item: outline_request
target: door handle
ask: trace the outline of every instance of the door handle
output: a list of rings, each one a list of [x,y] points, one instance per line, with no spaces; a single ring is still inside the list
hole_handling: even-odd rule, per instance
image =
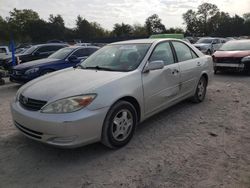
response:
[[[197,66],[201,66],[201,63],[199,62],[197,62]]]

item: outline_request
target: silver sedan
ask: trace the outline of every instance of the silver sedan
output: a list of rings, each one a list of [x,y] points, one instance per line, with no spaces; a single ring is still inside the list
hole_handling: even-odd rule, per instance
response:
[[[153,115],[185,99],[189,98],[198,103],[203,101],[205,97],[207,85],[211,78],[213,71],[213,66],[211,57],[204,55],[192,45],[177,39],[143,39],[114,43],[106,46],[96,52],[83,62],[76,67],[71,68],[45,75],[26,84],[19,89],[14,100],[11,105],[13,120],[15,125],[25,136],[38,141],[60,147],[77,147],[91,143],[100,141],[105,145],[111,148],[118,148],[124,146],[129,142],[133,135],[137,124],[143,121]]]

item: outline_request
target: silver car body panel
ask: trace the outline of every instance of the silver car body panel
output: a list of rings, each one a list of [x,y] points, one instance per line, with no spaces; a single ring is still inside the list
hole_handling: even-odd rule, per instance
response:
[[[108,111],[115,102],[125,97],[132,97],[137,101],[140,107],[140,122],[156,113],[178,102],[194,95],[198,81],[203,74],[207,74],[209,82],[212,75],[213,65],[211,57],[203,55],[200,51],[188,43],[175,39],[145,39],[143,40],[138,40],[121,42],[112,44],[148,43],[152,44],[138,68],[130,72],[120,72],[97,70],[76,69],[70,68],[52,73],[41,77],[29,82],[19,89],[17,93],[17,98],[21,94],[29,98],[46,101],[50,103],[57,100],[73,96],[96,93],[98,95],[93,102],[83,109],[76,112],[61,114],[47,114],[40,111],[32,111],[24,109],[16,99],[11,105],[13,119],[16,125],[19,129],[26,128],[29,130],[21,130],[26,136],[39,141],[50,144],[63,147],[74,147],[94,142],[101,141],[102,126]],[[148,62],[149,57],[157,44],[168,40],[175,41],[179,41],[189,46],[199,57],[185,62],[176,63],[166,66],[162,69],[144,73],[143,71]],[[33,134],[32,131],[37,131],[43,133],[42,139],[37,139],[28,134]],[[171,71],[176,69],[180,72],[174,74]]]

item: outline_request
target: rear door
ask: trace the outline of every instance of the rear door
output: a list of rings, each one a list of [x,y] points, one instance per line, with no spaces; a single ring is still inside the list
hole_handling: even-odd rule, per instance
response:
[[[153,61],[160,60],[164,61],[165,66],[163,69],[151,71],[146,73],[142,73],[142,78],[144,93],[145,114],[147,116],[159,110],[178,97],[180,90],[179,85],[180,81],[179,66],[175,61],[173,53],[172,48],[169,42],[162,42],[157,45],[151,55],[148,61],[150,62]]]
[[[189,95],[189,94],[193,92],[193,91],[196,86],[197,80],[199,79],[202,63],[196,53],[187,45],[182,42],[178,41],[173,41],[172,43],[175,51],[179,66],[180,70],[180,78],[181,96]]]

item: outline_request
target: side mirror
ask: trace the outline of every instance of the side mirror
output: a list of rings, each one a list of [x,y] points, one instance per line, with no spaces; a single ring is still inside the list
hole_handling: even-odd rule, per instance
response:
[[[148,63],[144,69],[143,73],[144,72],[145,73],[150,71],[155,70],[163,69],[164,67],[164,62],[161,60],[158,60],[149,62]]]
[[[74,55],[73,55],[69,57],[68,56],[68,60],[71,62],[75,62],[78,61],[78,57]]]

